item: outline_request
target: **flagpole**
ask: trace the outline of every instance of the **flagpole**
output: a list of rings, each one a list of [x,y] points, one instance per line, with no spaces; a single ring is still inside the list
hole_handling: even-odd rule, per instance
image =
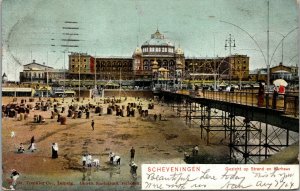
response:
[[[46,65],[46,95],[48,99],[48,69]],[[48,64],[48,50],[47,52],[47,66]]]
[[[95,92],[97,88],[96,79],[96,53],[95,51],[94,65],[94,78],[95,90]]]
[[[80,98],[80,71],[81,63],[80,56],[80,52],[79,55],[79,100]]]

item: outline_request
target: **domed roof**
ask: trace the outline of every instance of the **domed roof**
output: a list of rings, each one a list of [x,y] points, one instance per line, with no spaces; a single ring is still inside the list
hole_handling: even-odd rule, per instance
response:
[[[142,55],[142,51],[141,48],[137,47],[134,52],[134,55],[137,56],[141,56]]]
[[[164,35],[161,34],[157,28],[157,31],[153,34],[151,35],[151,39],[145,42],[144,42],[142,46],[147,46],[151,45],[158,46],[174,46],[172,42],[165,38]]]
[[[175,54],[184,54],[184,52],[181,48],[177,48],[175,52],[177,53]]]

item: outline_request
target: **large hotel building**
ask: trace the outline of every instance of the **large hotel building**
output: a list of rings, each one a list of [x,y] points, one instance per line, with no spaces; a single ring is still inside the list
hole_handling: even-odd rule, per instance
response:
[[[47,81],[53,85],[79,86],[78,81],[83,86],[102,85],[108,82],[119,85],[122,80],[122,86],[150,86],[156,84],[166,84],[173,85],[189,81],[189,80],[206,82],[212,80],[216,76],[219,81],[225,80],[240,81],[238,80],[247,81],[249,78],[249,57],[246,55],[232,55],[225,57],[205,58],[193,57],[194,58],[185,57],[183,49],[176,47],[173,43],[157,30],[154,34],[152,34],[150,39],[144,42],[141,47],[137,47],[129,57],[94,57],[90,55],[81,53],[71,53],[69,56],[68,70],[57,70],[34,62],[23,66],[24,70],[20,75],[21,82],[31,82],[43,83]]]

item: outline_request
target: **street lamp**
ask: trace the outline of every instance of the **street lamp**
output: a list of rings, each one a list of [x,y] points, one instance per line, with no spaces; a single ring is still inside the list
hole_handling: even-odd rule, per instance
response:
[[[229,46],[229,54],[231,57],[231,48],[235,48],[236,47],[235,43],[235,39],[234,38],[230,33],[228,39],[225,40],[225,51]]]
[[[267,87],[269,91],[270,83],[270,69],[269,52],[269,18],[270,14],[269,13],[269,0],[268,0],[267,5],[267,59],[266,59],[265,55],[262,50],[258,43],[257,42],[254,38],[254,37],[249,34],[246,30],[235,24],[225,21],[220,20],[220,22],[224,23],[229,24],[238,28],[242,31],[246,33],[254,42],[259,49],[264,59],[265,63],[267,67]],[[282,40],[292,32],[298,28],[298,27],[288,32]],[[281,42],[277,45],[277,46],[273,54],[273,56],[276,50],[280,44]]]
[[[236,46],[234,37],[230,34],[229,35],[228,39],[225,40],[225,51],[229,46],[229,59],[231,56],[231,48],[235,48]],[[229,85],[231,85],[232,71],[232,65],[230,61],[229,62],[229,68],[230,66],[229,75]]]
[[[46,95],[48,99],[48,69],[46,65]],[[47,66],[48,64],[48,50],[47,52]]]
[[[78,75],[79,83],[78,81],[79,87],[78,85],[79,89],[78,88],[79,91],[79,95],[78,96],[80,100],[80,84],[81,86],[80,82],[81,78],[80,74],[81,64],[80,52],[78,52],[79,57],[78,61],[80,62],[78,63],[79,69],[79,77]]]
[[[283,42],[285,38],[293,32],[297,30],[295,29],[298,29],[298,27],[296,27],[291,30],[285,35],[284,35],[281,33],[273,31],[269,31],[272,32],[279,34],[283,37],[279,43],[277,45],[271,57],[270,62],[272,62],[273,57],[276,51],[280,45],[281,43],[282,47],[282,56],[281,60],[282,58],[281,62],[283,63]]]

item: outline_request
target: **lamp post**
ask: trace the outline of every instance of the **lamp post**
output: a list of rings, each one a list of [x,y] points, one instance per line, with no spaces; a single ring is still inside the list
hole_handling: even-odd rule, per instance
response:
[[[194,89],[195,83],[195,67],[196,63],[194,63],[194,59],[193,59],[192,63],[188,64],[191,66],[192,66],[192,89]]]
[[[236,47],[235,43],[235,39],[234,38],[230,33],[228,39],[225,40],[225,51],[229,46],[229,56],[231,56],[231,48],[235,48]]]
[[[267,61],[265,55],[262,50],[258,43],[254,38],[253,36],[249,34],[250,33],[246,31],[246,30],[235,24],[227,21],[220,20],[220,22],[228,24],[233,26],[239,29],[249,36],[253,41],[258,48],[260,52],[264,59],[266,66],[268,62]]]
[[[65,97],[65,81],[66,83],[65,70],[66,70],[65,67],[65,52],[67,51],[63,51],[64,55],[64,67],[63,68],[64,72],[63,70],[64,74],[64,81],[63,85],[64,83],[63,88],[63,97]]]
[[[46,95],[48,99],[48,69],[46,65]],[[47,66],[48,64],[48,50],[47,52]]]
[[[96,53],[95,51],[94,65],[94,80],[95,92],[97,90],[96,77],[97,69],[96,64],[97,66],[96,57]]]
[[[275,54],[275,53],[280,45],[281,43],[282,49],[282,54],[281,61],[283,64],[283,47],[284,39],[288,36],[293,32],[297,30],[295,29],[298,29],[298,27],[296,27],[294,28],[288,32],[288,33],[284,35],[281,33],[273,31],[269,31],[272,32],[273,32],[281,35],[282,37],[281,41],[278,43],[271,57],[270,62],[272,62],[273,58],[273,57]]]
[[[78,81],[79,87],[78,85],[79,89],[78,88],[79,92],[78,96],[80,100],[80,85],[81,75],[80,77],[81,64],[80,53],[78,53],[79,57],[78,62],[79,60],[78,66],[79,64],[79,76],[78,74],[79,83]]]
[[[270,4],[269,0],[268,0],[267,5],[267,88],[269,89],[267,89],[269,92],[270,88],[270,66],[269,55],[269,51],[270,47],[269,49],[270,44],[269,39],[269,4]],[[267,103],[266,107],[268,108],[269,106],[269,102],[267,99]]]
[[[235,48],[236,46],[234,37],[230,34],[229,35],[228,39],[225,40],[225,51],[229,46],[229,58],[231,57],[231,48]],[[232,65],[229,59],[229,67],[230,67],[229,74],[229,85],[231,85],[232,71]]]

